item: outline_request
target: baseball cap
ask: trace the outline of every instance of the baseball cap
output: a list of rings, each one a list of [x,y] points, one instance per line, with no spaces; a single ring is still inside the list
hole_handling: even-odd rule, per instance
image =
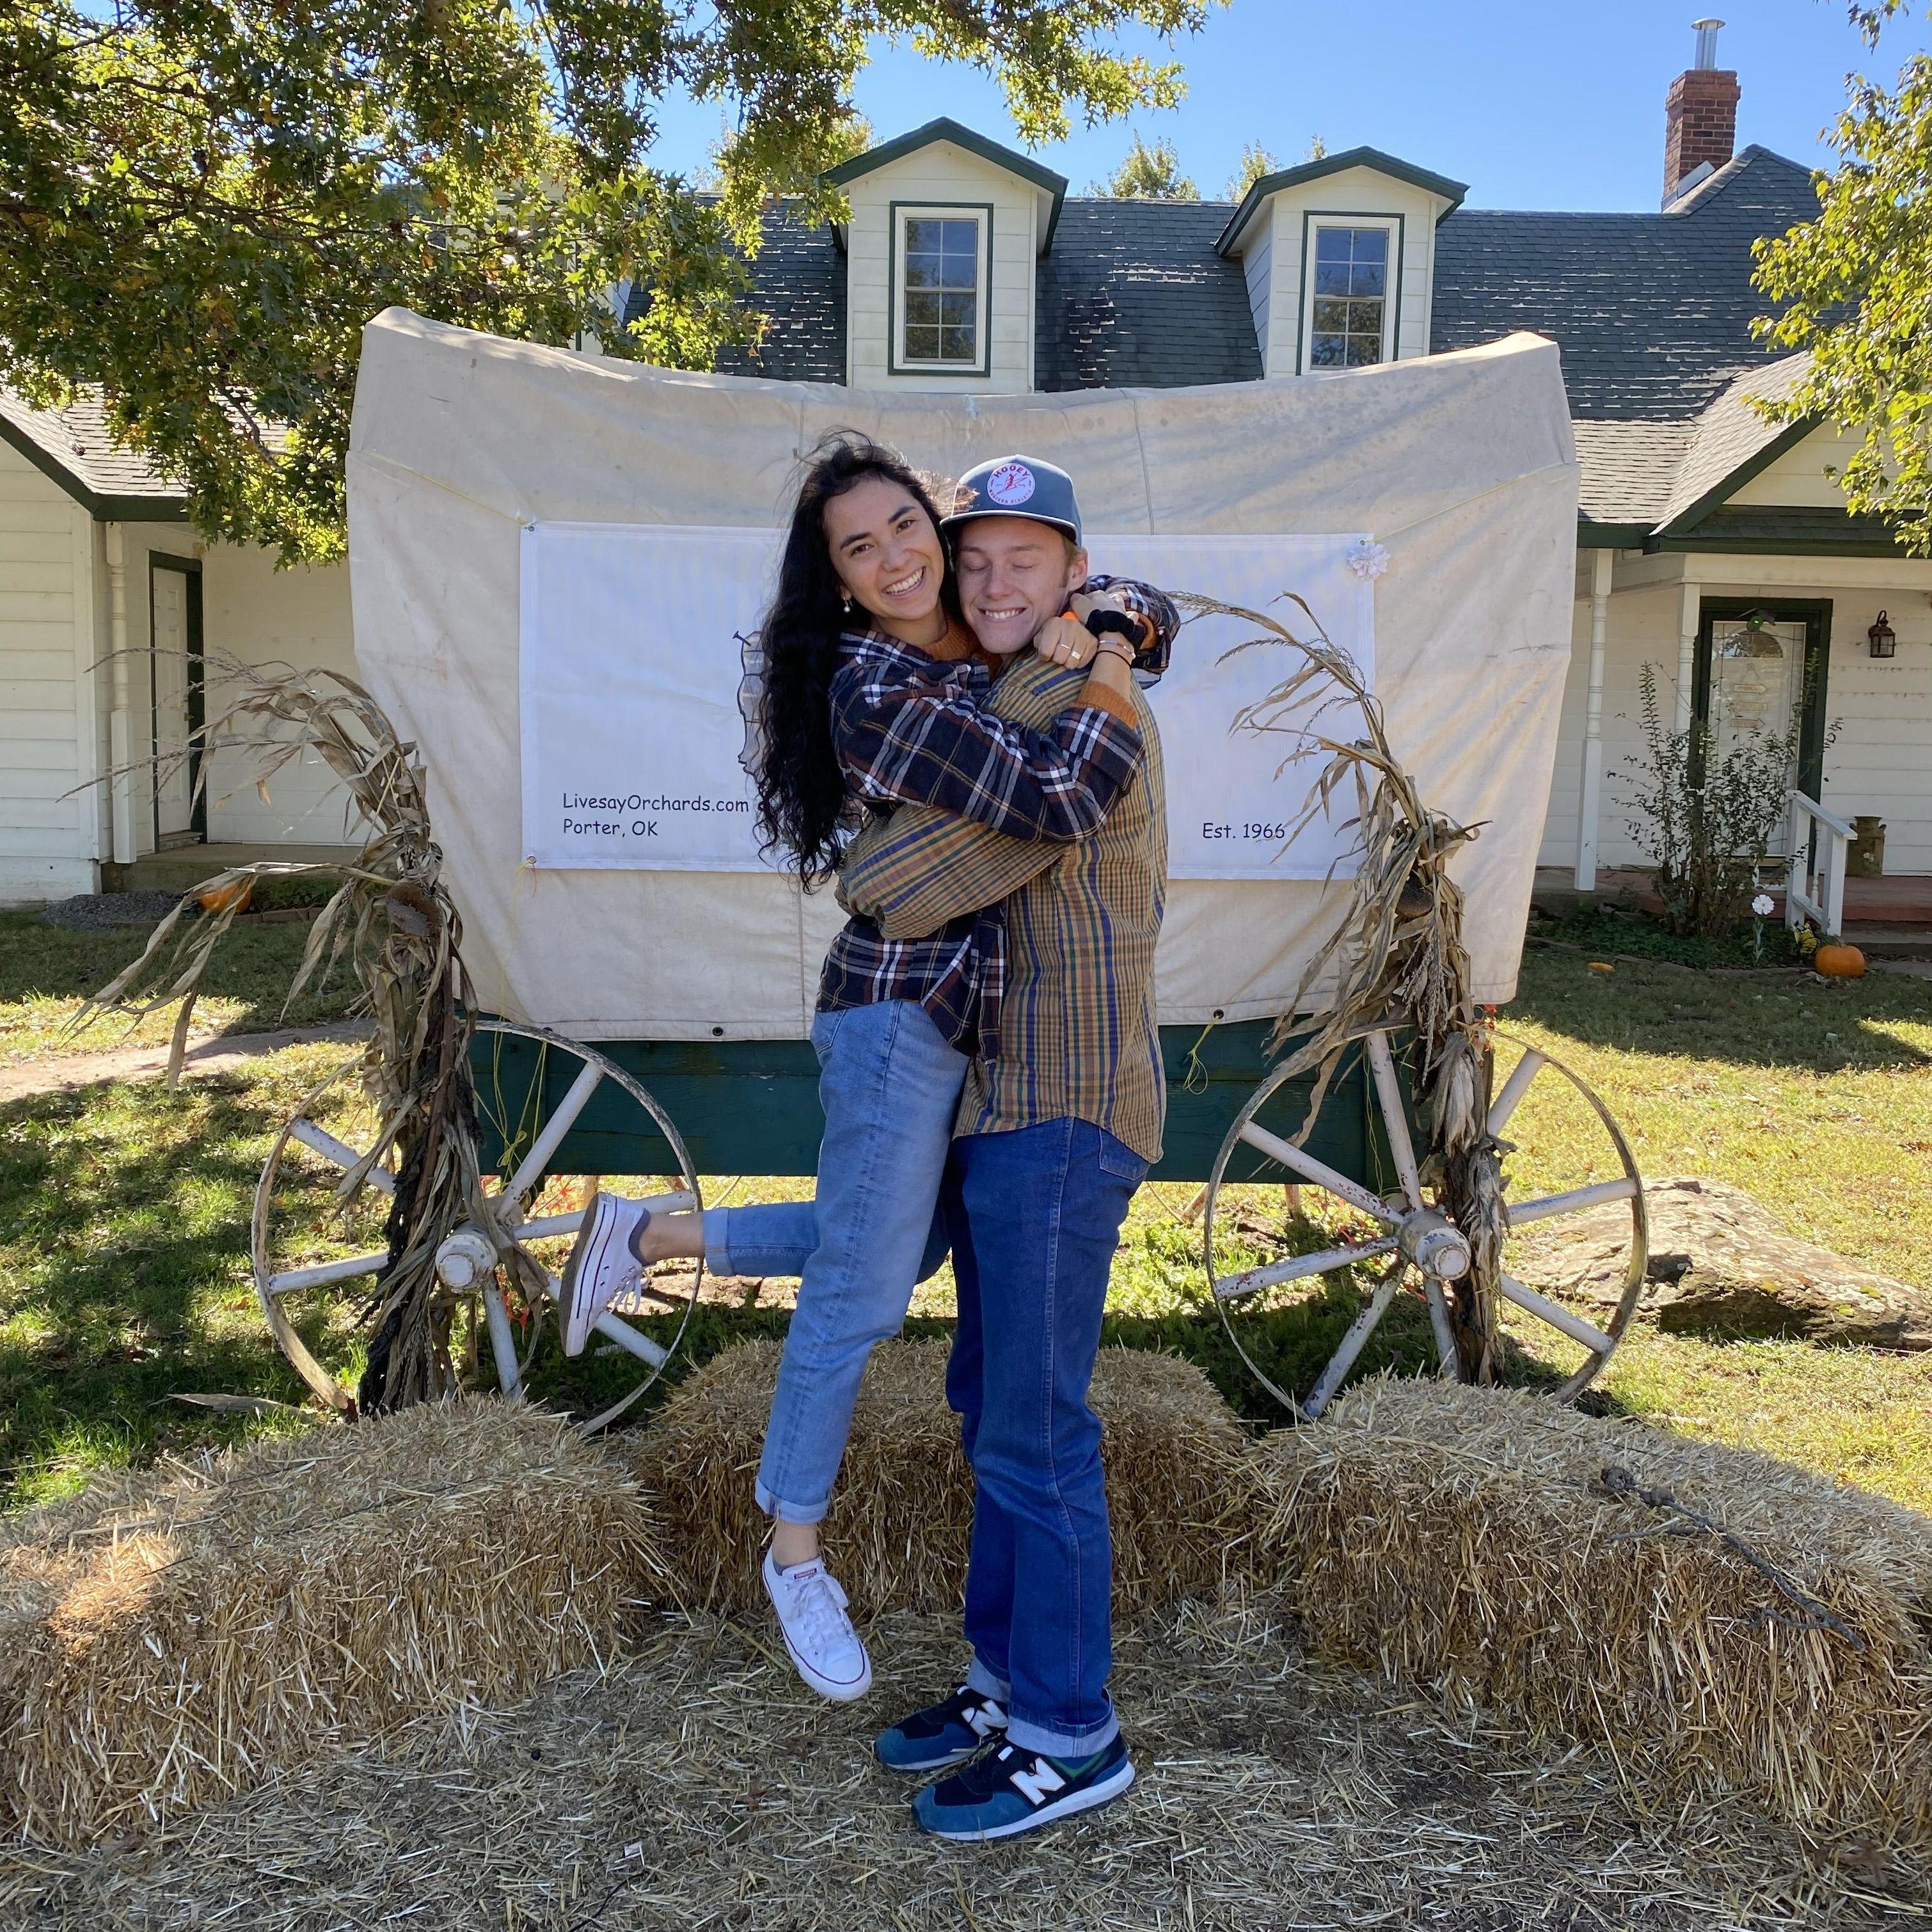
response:
[[[1072,479],[1066,472],[1052,464],[1024,455],[1014,454],[983,463],[968,472],[958,484],[958,506],[940,520],[941,530],[950,530],[965,522],[987,517],[1012,516],[1039,521],[1059,530],[1077,544],[1082,542],[1080,514]]]

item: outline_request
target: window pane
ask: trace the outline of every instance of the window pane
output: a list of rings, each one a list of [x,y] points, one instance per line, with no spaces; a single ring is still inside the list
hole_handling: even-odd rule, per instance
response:
[[[1381,359],[1379,336],[1366,336],[1352,334],[1346,338],[1348,346],[1346,363],[1350,368],[1377,364]]]
[[[977,223],[971,220],[954,219],[946,220],[939,224],[942,230],[942,245],[949,253],[958,252],[970,254],[976,253]]]
[[[908,249],[938,252],[943,248],[943,231],[946,224],[938,220],[908,217],[905,223],[905,239]]]
[[[908,251],[905,259],[905,279],[908,289],[926,288],[940,285],[943,257],[930,253]]]
[[[976,298],[972,294],[946,292],[938,296],[939,322],[949,326],[970,327],[975,319]]]
[[[1351,258],[1352,237],[1355,231],[1338,227],[1323,227],[1318,230],[1316,256],[1318,262],[1336,262],[1346,263]]]
[[[976,287],[976,260],[974,256],[948,254],[944,257],[940,285],[950,290],[972,291]]]
[[[1334,368],[1345,366],[1346,337],[1337,334],[1317,334],[1312,338],[1310,364],[1312,368]]]
[[[938,328],[927,328],[908,326],[905,331],[904,359],[910,362],[938,360],[940,332]]]
[[[940,355],[943,359],[969,363],[975,359],[972,329],[968,327],[948,327],[940,331],[941,344]]]
[[[934,292],[909,290],[905,298],[905,318],[908,326],[937,326],[942,320],[942,304],[946,298]]]
[[[1351,305],[1344,301],[1321,298],[1318,296],[1313,305],[1312,326],[1317,332],[1346,332],[1348,326],[1348,313]]]
[[[1350,292],[1358,296],[1382,297],[1385,291],[1385,268],[1382,263],[1364,263],[1358,262],[1354,266],[1351,274]]]
[[[1386,264],[1388,231],[1378,227],[1347,230],[1352,241],[1353,258],[1356,263]]]

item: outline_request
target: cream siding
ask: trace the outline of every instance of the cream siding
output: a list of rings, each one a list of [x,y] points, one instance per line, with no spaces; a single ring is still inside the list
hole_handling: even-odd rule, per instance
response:
[[[1248,248],[1242,260],[1258,342],[1262,349],[1264,376],[1280,373],[1268,365],[1270,324],[1273,295],[1274,227],[1271,217],[1256,224],[1256,238]]]
[[[1648,862],[1628,830],[1631,780],[1624,767],[1642,752],[1639,681],[1643,664],[1654,664],[1666,710],[1675,697],[1681,586],[1688,574],[1697,597],[1830,602],[1832,607],[1826,709],[1839,735],[1824,756],[1824,804],[1843,818],[1875,814],[1886,822],[1888,874],[1932,874],[1932,563],[1894,560],[1694,556],[1619,558],[1608,614],[1603,715],[1603,782],[1598,865],[1609,868]],[[1567,868],[1575,863],[1590,627],[1589,600],[1581,596],[1574,608],[1572,653],[1539,863]],[[1882,608],[1899,640],[1894,658],[1872,659],[1866,633]]]
[[[92,713],[92,612],[88,577],[92,527],[84,511],[9,445],[0,442],[0,902],[53,899],[94,889],[98,815],[88,795],[74,792],[96,770]]]
[[[1265,304],[1255,303],[1258,334],[1268,376],[1297,374],[1306,303],[1304,244],[1310,229],[1326,220],[1342,226],[1350,214],[1382,220],[1401,217],[1394,355],[1400,360],[1426,354],[1430,336],[1436,224],[1447,205],[1441,197],[1366,167],[1355,167],[1280,191],[1270,198],[1270,212],[1251,224],[1246,249],[1248,256],[1264,246],[1269,259],[1269,294]],[[1250,276],[1250,299],[1255,302],[1255,283]]]
[[[205,643],[211,659],[356,673],[347,566],[275,570],[272,553],[263,549],[217,545],[206,553],[202,574]],[[325,765],[311,753],[288,765],[268,782],[268,801],[264,802],[254,785],[253,760],[240,753],[213,756],[208,775],[208,836],[212,842],[262,842],[328,845],[344,842],[345,793]],[[218,680],[218,662],[211,662],[206,701],[212,718],[228,694]]]
[[[950,142],[937,142],[858,178],[847,186],[852,214],[847,231],[848,382],[857,388],[986,393],[1024,393],[1033,388],[1039,197],[1034,186]],[[992,206],[992,219],[988,320],[991,373],[983,376],[890,373],[889,359],[891,322],[892,204]]]
[[[1846,501],[1838,482],[1826,472],[1827,465],[1841,469],[1860,446],[1862,437],[1831,427],[1816,430],[1731,494],[1726,500],[1729,505],[1820,507],[1844,510]]]

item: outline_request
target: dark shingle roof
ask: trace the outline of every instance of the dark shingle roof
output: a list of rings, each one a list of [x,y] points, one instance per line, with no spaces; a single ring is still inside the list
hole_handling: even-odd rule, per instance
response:
[[[116,445],[98,394],[83,393],[67,407],[51,410],[36,410],[12,392],[0,389],[0,434],[97,516],[123,517],[153,514],[167,520],[178,516],[186,498],[182,486],[161,475],[140,452]]]
[[[764,222],[761,250],[752,266],[751,305],[770,318],[766,335],[757,351],[730,347],[719,352],[713,366],[719,372],[735,375],[844,385],[846,373],[845,260],[828,225],[803,224],[788,210]],[[626,323],[641,316],[648,304],[648,290],[634,284],[623,312]]]
[[[1574,415],[1581,419],[1684,418],[1704,410],[1736,376],[1773,362],[1780,352],[1753,340],[1749,324],[1768,304],[1751,284],[1751,243],[1816,214],[1810,170],[1754,145],[1718,171],[1670,212],[1652,214],[1563,214],[1459,209],[1438,227],[1431,350],[1466,348],[1522,328],[1550,334],[1559,343]]]
[[[1036,385],[1045,392],[1103,386],[1174,386],[1259,380],[1263,370],[1241,264],[1218,256],[1214,244],[1232,211],[1228,202],[1068,200],[1050,253],[1039,262],[1036,286]]]

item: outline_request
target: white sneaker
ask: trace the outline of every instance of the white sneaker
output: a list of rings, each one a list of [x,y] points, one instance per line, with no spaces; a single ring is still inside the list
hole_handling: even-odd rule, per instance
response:
[[[596,1321],[617,1297],[640,1281],[643,1269],[630,1249],[630,1237],[650,1214],[639,1202],[598,1192],[587,1208],[562,1278],[564,1352],[570,1356],[580,1355]]]
[[[856,1700],[870,1688],[872,1673],[869,1656],[847,1615],[847,1594],[818,1557],[780,1570],[768,1550],[761,1569],[764,1585],[777,1612],[788,1652],[803,1681],[826,1698],[841,1702]]]

